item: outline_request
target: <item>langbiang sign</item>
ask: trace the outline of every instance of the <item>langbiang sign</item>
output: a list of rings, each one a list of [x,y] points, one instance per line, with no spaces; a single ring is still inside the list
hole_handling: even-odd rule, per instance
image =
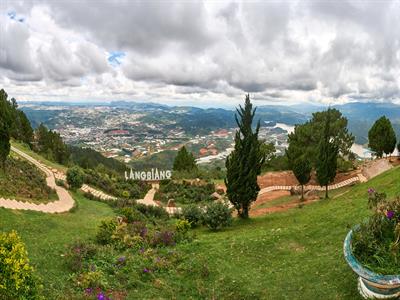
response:
[[[170,179],[173,173],[169,170],[160,170],[160,171],[156,168],[152,168],[151,170],[145,171],[134,171],[130,168],[129,177],[127,171],[125,171],[125,179],[128,180],[130,179],[134,180],[149,181],[156,181],[161,180]]]

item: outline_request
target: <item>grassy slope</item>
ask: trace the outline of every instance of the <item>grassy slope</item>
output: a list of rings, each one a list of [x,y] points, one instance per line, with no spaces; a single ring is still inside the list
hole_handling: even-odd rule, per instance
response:
[[[60,257],[64,250],[64,245],[69,243],[78,239],[86,239],[94,236],[98,225],[100,224],[100,220],[113,215],[112,209],[103,203],[88,200],[83,198],[81,194],[73,194],[74,199],[77,201],[78,205],[74,212],[70,213],[51,215],[38,212],[20,211],[11,211],[0,207],[0,231],[17,230],[26,244],[30,259],[43,281],[48,299],[58,299],[63,293],[63,289],[68,287],[68,271],[63,265],[63,259]]]
[[[168,299],[172,298],[183,299],[258,299],[358,299],[356,284],[356,277],[344,261],[342,251],[343,240],[349,228],[368,216],[369,212],[366,207],[366,191],[369,186],[386,192],[391,197],[400,194],[400,168],[398,167],[376,178],[368,183],[355,186],[351,191],[333,200],[323,201],[301,208],[252,219],[246,222],[236,221],[233,227],[222,232],[212,233],[205,229],[197,229],[198,239],[191,244],[177,246],[186,254],[185,271],[173,270],[167,273],[156,275],[157,280],[144,283],[140,289],[129,291],[129,299]],[[78,201],[77,211],[68,214],[54,215],[32,212],[22,212],[0,209],[0,231],[15,229],[19,232],[27,246],[30,258],[44,282],[48,299],[61,298],[69,287],[68,276],[61,257],[65,244],[77,239],[86,239],[94,236],[97,226],[103,218],[113,215],[112,210],[105,204],[87,200],[79,194],[74,194],[74,198]],[[193,268],[193,272],[187,272],[188,267]]]
[[[39,154],[29,149],[29,147],[24,144],[21,143],[16,141],[11,141],[11,145],[20,150],[24,152],[40,162],[44,163],[46,166],[62,171],[66,172],[67,168],[67,167],[62,165],[48,160]]]
[[[343,239],[350,228],[368,216],[369,212],[366,207],[367,201],[367,188],[371,186],[387,193],[390,198],[400,194],[400,168],[396,168],[378,177],[367,183],[355,186],[351,191],[336,199],[312,204],[301,209],[293,209],[283,213],[279,213],[253,219],[246,222],[237,222],[233,228],[220,233],[209,233],[203,230],[199,230],[199,243],[186,246],[188,252],[198,255],[207,253],[211,270],[217,273],[209,283],[208,288],[224,289],[218,282],[225,277],[222,282],[232,281],[228,286],[237,285],[244,287],[243,298],[283,299],[359,299],[356,284],[356,277],[344,261],[342,251]],[[226,298],[227,294],[219,296]],[[251,296],[252,291],[257,294]]]

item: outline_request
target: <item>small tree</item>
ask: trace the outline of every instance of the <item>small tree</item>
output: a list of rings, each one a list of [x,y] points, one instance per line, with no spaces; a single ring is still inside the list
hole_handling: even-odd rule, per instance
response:
[[[301,193],[301,200],[304,200],[304,185],[309,182],[311,175],[312,165],[310,160],[307,154],[307,148],[301,143],[299,143],[299,136],[304,128],[296,125],[294,132],[290,136],[288,140],[289,145],[286,151],[286,156],[287,156],[290,168],[293,172],[296,178],[299,182],[302,188]]]
[[[260,126],[259,121],[253,133],[252,125],[254,116],[256,109],[253,110],[249,95],[246,95],[244,109],[241,105],[237,111],[240,119],[235,115],[236,122],[239,128],[235,136],[235,146],[234,150],[227,158],[226,163],[227,173],[225,181],[227,188],[227,196],[238,212],[239,217],[247,219],[251,203],[256,200],[259,191],[259,187],[257,181],[257,176],[261,173],[261,168],[264,163],[265,157],[260,149],[260,143],[258,139],[258,134]]]
[[[173,164],[173,170],[176,171],[190,171],[197,170],[197,166],[193,154],[188,152],[185,146],[182,146],[180,150],[178,152]]]
[[[69,168],[66,175],[66,179],[68,184],[72,190],[74,190],[78,189],[82,186],[84,177],[84,175],[82,171],[79,167],[75,166]]]
[[[371,128],[368,133],[369,144],[369,148],[376,153],[378,157],[382,157],[385,152],[386,155],[391,153],[395,150],[396,144],[396,136],[390,120],[384,116],[383,116],[375,122]]]
[[[337,145],[331,140],[330,133],[330,124],[331,120],[330,115],[328,112],[326,119],[324,127],[324,135],[318,146],[316,170],[318,183],[322,186],[325,186],[325,198],[328,198],[328,187],[329,183],[333,182],[336,175],[337,165],[337,160],[339,149]]]
[[[310,161],[304,157],[299,157],[290,162],[291,168],[296,178],[299,182],[301,186],[301,200],[304,200],[304,185],[309,182],[311,176],[311,172],[312,168]]]

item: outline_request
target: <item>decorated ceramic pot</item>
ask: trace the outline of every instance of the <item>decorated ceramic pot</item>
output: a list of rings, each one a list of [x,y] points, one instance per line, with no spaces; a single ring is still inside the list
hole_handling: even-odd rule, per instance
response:
[[[400,275],[382,275],[375,273],[370,270],[363,267],[353,255],[351,246],[352,240],[352,230],[349,231],[344,242],[344,255],[347,262],[354,272],[359,276],[358,283],[358,289],[361,295],[366,299],[395,299],[400,298]]]

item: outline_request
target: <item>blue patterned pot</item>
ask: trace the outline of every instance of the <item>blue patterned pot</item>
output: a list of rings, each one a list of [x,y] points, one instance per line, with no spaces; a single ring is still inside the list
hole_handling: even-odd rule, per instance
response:
[[[347,262],[352,269],[359,277],[358,284],[358,288],[361,295],[366,299],[395,299],[400,298],[400,275],[383,275],[377,274],[363,267],[357,260],[354,256],[352,252],[351,244],[352,240],[352,230],[350,230],[345,239],[344,244],[344,255]]]

